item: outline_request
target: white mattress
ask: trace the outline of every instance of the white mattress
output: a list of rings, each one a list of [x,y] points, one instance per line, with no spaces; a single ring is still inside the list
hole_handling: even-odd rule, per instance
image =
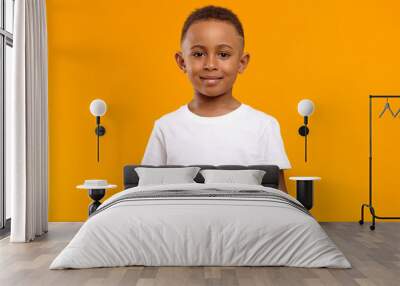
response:
[[[298,203],[294,198],[276,189],[261,186],[230,184],[193,184],[145,186],[128,189],[111,197],[100,206],[103,210],[88,219],[71,241],[50,265],[50,269],[106,267],[136,265],[155,266],[278,266],[350,268],[349,262],[313,217],[289,205],[260,199],[232,198],[199,198],[195,197],[175,198],[155,198],[120,202],[105,208],[109,202],[132,192],[142,192],[152,190],[201,190],[205,188],[215,188],[219,190],[241,190],[245,189],[258,190],[281,195]]]

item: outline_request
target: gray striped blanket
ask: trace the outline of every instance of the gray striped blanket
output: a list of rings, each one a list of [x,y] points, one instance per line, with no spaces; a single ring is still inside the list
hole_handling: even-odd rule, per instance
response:
[[[295,200],[292,200],[282,195],[266,191],[246,189],[244,190],[236,190],[232,191],[224,190],[220,190],[213,188],[208,189],[196,190],[181,190],[143,191],[131,192],[107,201],[107,202],[99,207],[96,211],[91,214],[91,217],[110,208],[111,207],[127,201],[145,201],[157,199],[162,199],[166,200],[170,199],[177,200],[203,199],[208,200],[212,199],[247,200],[253,199],[259,201],[265,201],[274,202],[290,206],[308,215],[311,215],[307,209],[301,204]]]

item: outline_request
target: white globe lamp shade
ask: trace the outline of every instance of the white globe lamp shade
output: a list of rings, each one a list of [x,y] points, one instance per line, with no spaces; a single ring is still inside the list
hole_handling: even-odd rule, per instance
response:
[[[96,99],[92,101],[90,105],[90,111],[93,115],[97,117],[98,116],[102,116],[106,113],[107,107],[106,103],[102,100],[100,99]]]
[[[302,99],[298,104],[298,113],[302,116],[309,116],[313,113],[314,109],[314,104],[311,100],[307,99]]]

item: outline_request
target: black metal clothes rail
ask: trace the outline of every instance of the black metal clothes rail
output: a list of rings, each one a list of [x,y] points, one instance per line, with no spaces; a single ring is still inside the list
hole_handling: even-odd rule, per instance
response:
[[[375,230],[375,219],[387,220],[400,219],[400,217],[388,217],[380,216],[376,215],[375,208],[374,210],[372,199],[372,107],[373,99],[386,98],[386,99],[393,98],[400,98],[400,95],[370,95],[369,98],[369,204],[362,204],[361,209],[361,218],[359,222],[360,226],[364,224],[364,207],[368,207],[372,216],[372,225],[370,225],[370,230]]]

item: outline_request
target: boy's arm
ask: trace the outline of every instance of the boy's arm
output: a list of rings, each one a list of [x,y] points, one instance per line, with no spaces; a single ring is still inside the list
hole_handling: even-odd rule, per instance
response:
[[[156,122],[151,133],[150,137],[141,162],[141,165],[165,165],[166,163],[166,157],[167,157],[164,139],[160,128]]]
[[[278,186],[279,190],[280,190],[284,192],[288,193],[286,187],[284,176],[284,170],[282,169],[280,170],[279,179],[279,188]]]

